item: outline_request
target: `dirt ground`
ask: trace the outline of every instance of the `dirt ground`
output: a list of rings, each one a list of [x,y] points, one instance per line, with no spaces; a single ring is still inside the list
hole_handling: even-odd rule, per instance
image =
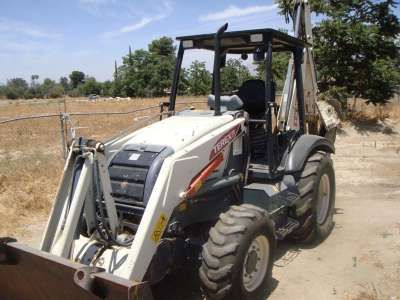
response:
[[[284,244],[281,248],[282,257],[276,261],[273,276],[276,280],[276,286],[269,299],[400,299],[400,135],[400,126],[387,120],[386,125],[379,123],[375,126],[346,126],[337,139],[336,146],[337,153],[334,157],[337,185],[335,228],[327,240],[315,248],[304,248],[291,244]]]
[[[296,299],[387,300],[400,300],[400,123],[387,118],[385,122],[345,124],[337,137],[336,147],[337,151],[334,157],[337,185],[335,227],[329,238],[319,245],[311,247],[287,242],[281,243],[278,247],[269,297],[270,300]],[[163,290],[157,293],[160,299],[202,300],[194,272],[187,271],[179,275],[171,276],[158,288]],[[44,213],[29,221],[29,212],[27,210],[23,232],[17,230],[16,235],[22,241],[38,247],[45,220]],[[1,195],[5,190],[0,177],[0,212],[6,210]],[[5,218],[5,214],[0,214],[0,218]]]
[[[395,123],[387,120],[373,124],[345,124],[337,138],[334,158],[337,185],[335,227],[328,239],[319,245],[307,246],[286,242],[281,243],[278,247],[269,296],[267,300],[307,299],[324,300],[400,300],[400,122]],[[195,283],[196,278],[194,273],[189,278],[186,273],[183,278],[172,278],[165,284],[168,289],[160,288],[161,299],[202,299]],[[171,288],[176,282],[180,282],[176,288]],[[165,294],[166,289],[169,293]]]

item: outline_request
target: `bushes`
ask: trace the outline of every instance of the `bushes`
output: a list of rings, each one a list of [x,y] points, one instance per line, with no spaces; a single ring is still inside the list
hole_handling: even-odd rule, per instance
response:
[[[58,98],[62,97],[64,93],[64,89],[62,85],[58,84],[55,85],[49,89],[48,93],[48,97],[53,98]]]

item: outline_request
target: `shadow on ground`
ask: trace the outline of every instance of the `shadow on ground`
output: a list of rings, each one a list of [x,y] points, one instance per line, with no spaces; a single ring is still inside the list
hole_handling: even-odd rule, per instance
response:
[[[394,125],[389,119],[385,119],[381,120],[381,119],[376,117],[360,116],[354,116],[348,120],[354,127],[359,134],[366,135],[369,133],[381,133],[387,135],[395,135],[399,133],[395,129]]]
[[[170,274],[161,282],[157,286],[153,287],[153,295],[155,300],[203,300],[205,299],[200,287],[200,280],[198,276],[198,266],[194,266],[190,268],[181,269]],[[283,268],[291,263],[300,255],[303,250],[315,248],[325,241],[322,241],[310,244],[304,244],[300,242],[290,241],[279,242],[275,253],[274,268]],[[268,286],[268,289],[265,293],[265,298],[266,300],[279,285],[279,281],[272,277]],[[335,209],[335,214],[343,214],[343,210],[339,209]]]
[[[205,298],[201,290],[200,285],[200,280],[196,269],[187,269],[185,270],[181,270],[167,276],[163,281],[153,288],[153,295],[155,300],[204,300]],[[272,292],[278,287],[279,281],[273,278],[272,278],[268,286],[268,289],[265,293],[265,299],[267,299]]]

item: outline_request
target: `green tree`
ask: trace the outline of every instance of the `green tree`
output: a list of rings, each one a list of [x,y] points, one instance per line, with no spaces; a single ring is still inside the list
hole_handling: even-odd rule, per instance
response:
[[[25,79],[21,78],[14,78],[9,80],[8,79],[5,91],[6,97],[9,99],[13,99],[24,98],[26,93],[28,92],[28,84]]]
[[[39,78],[39,75],[33,74],[35,75],[31,75],[31,87],[33,87],[37,86],[38,83],[37,82]]]
[[[149,52],[155,55],[166,57],[170,56],[174,56],[175,51],[175,47],[173,44],[173,40],[169,37],[165,37],[165,36],[158,39],[154,40],[148,45]]]
[[[385,1],[360,0],[354,1],[340,1],[312,0],[311,4],[314,11],[318,13],[324,14],[324,19],[313,28],[315,39],[314,45],[316,62],[319,80],[319,87],[322,92],[343,101],[350,96],[364,98],[369,103],[383,103],[393,96],[396,88],[400,83],[400,55],[397,43],[400,32],[399,18],[392,12],[397,3],[391,0]],[[293,5],[293,1],[285,0],[278,0],[279,5],[283,14],[290,15]]]
[[[181,95],[185,95],[189,93],[189,83],[188,72],[185,68],[181,68],[180,72],[180,76],[178,84],[178,94]]]
[[[28,91],[25,92],[25,96],[23,96],[27,99],[35,98],[36,97],[40,97],[41,95],[40,89],[40,85],[38,81],[39,79],[39,75],[34,74],[32,75],[31,76],[31,84],[28,90]]]
[[[63,96],[65,91],[63,86],[60,84],[55,84],[49,89],[48,93],[48,97],[53,98],[59,98]]]
[[[121,79],[117,78],[112,82],[112,87],[111,92],[113,97],[125,97],[126,95],[124,89],[124,85]]]
[[[142,97],[147,96],[160,96],[164,94],[166,90],[170,88],[175,60],[175,49],[172,38],[163,37],[153,41],[149,45],[147,50],[140,49],[133,52],[129,51],[128,55],[123,58],[123,64],[119,67],[115,73],[114,92],[121,95]]]
[[[68,91],[70,87],[69,84],[68,78],[66,77],[60,77],[59,82],[59,83],[64,89],[64,91]]]
[[[286,52],[276,52],[278,53],[273,53],[272,68],[272,78],[275,83],[276,83],[276,87],[278,90],[283,89],[284,82],[286,75],[287,70],[290,57],[290,53]],[[256,77],[259,79],[265,80],[265,63],[257,63],[256,66]]]
[[[6,94],[6,86],[1,84],[0,85],[0,98],[4,98]]]
[[[100,84],[101,88],[101,90],[100,94],[103,96],[111,96],[112,94],[113,87],[113,83],[110,81],[108,80]]]
[[[241,86],[243,82],[252,78],[249,70],[247,66],[243,65],[239,59],[228,59],[225,67],[221,71],[221,90],[224,92],[231,92],[237,89]]]
[[[123,58],[123,63],[118,69],[118,77],[115,81],[116,86],[115,87],[116,91],[120,93],[121,96],[135,96],[142,97],[146,96],[146,91],[151,88],[149,84],[152,78],[153,74],[153,62],[150,54],[147,50],[139,49],[134,52],[131,57],[127,56]]]
[[[188,79],[188,89],[190,94],[195,95],[205,95],[210,93],[212,78],[211,73],[207,70],[204,62],[200,62],[196,60],[193,61],[188,70],[187,81]]]
[[[83,95],[87,96],[91,94],[96,94],[96,95],[100,94],[101,90],[101,85],[99,82],[98,83],[94,77],[87,77],[84,82],[83,84],[79,85],[78,89],[81,95]]]
[[[45,78],[43,82],[41,86],[40,85],[41,95],[44,97],[49,97],[50,90],[56,85],[55,81],[48,78]]]
[[[166,90],[169,90],[171,86],[172,76],[175,63],[175,48],[173,44],[173,40],[167,37],[163,37],[159,39],[152,41],[149,46],[149,51],[151,58],[153,62],[152,71],[153,75],[150,82],[150,86],[153,94],[157,96],[160,96],[164,94]]]
[[[72,88],[74,89],[78,87],[78,85],[83,83],[85,78],[85,74],[83,72],[74,70],[76,71],[72,71],[69,77],[71,81]]]

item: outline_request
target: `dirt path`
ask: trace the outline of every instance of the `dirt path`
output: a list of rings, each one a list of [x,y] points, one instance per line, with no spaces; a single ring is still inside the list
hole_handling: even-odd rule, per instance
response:
[[[390,134],[358,132],[351,126],[339,136],[336,144],[337,152],[334,159],[337,179],[336,226],[330,237],[318,247],[310,249],[297,248],[291,244],[284,245],[288,251],[276,264],[273,275],[277,281],[277,287],[272,293],[270,299],[400,299],[400,137],[395,131]]]
[[[347,126],[338,137],[336,145],[338,151],[334,157],[337,181],[336,214],[335,219],[336,225],[330,237],[318,247],[308,249],[295,244],[283,243],[278,247],[278,259],[275,263],[273,274],[274,278],[269,300],[298,299],[388,299],[392,300],[400,299],[400,129],[400,125],[391,123],[389,127],[383,126],[374,131]],[[187,279],[190,274],[185,274],[184,279],[180,278],[178,286],[172,277],[167,281],[168,291],[164,290],[162,299],[202,299],[195,281]],[[35,223],[28,228],[33,232],[25,235],[24,240],[34,246],[38,246],[43,223]]]

